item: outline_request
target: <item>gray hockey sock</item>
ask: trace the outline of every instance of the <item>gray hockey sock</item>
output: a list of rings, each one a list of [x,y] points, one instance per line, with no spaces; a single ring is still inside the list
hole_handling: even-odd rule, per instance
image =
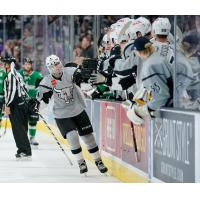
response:
[[[99,151],[98,145],[97,145],[93,134],[87,134],[89,135],[81,136],[81,138],[86,146],[90,154],[94,160],[97,160],[101,158]]]
[[[67,134],[67,139],[70,146],[71,151],[72,153],[75,157],[77,161],[84,160],[83,154],[82,153],[82,149],[80,145],[79,136],[77,132],[78,131],[72,131],[68,133]]]

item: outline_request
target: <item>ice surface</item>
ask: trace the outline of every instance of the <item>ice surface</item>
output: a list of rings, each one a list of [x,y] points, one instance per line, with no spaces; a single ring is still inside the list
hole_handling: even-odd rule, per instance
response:
[[[107,183],[120,182],[116,178],[109,176],[102,175],[97,169],[95,165],[87,161],[89,172],[88,170],[87,177],[79,174],[79,169],[69,150],[67,152],[74,164],[73,166],[70,165],[64,155],[59,148],[51,136],[44,133],[37,133],[37,139],[40,144],[38,148],[32,148],[33,154],[32,161],[16,161],[15,157],[16,149],[15,143],[13,138],[11,129],[7,129],[6,135],[2,138],[0,138],[0,182],[9,182],[13,183],[20,182],[40,182],[45,183],[49,182],[76,183],[90,182],[103,183]]]

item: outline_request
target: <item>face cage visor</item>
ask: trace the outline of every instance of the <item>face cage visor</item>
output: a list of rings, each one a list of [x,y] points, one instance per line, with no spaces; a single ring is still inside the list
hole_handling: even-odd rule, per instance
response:
[[[57,78],[60,78],[62,76],[63,70],[63,66],[61,62],[57,62],[56,64],[55,62],[53,66],[52,64],[49,68],[48,66],[49,73]]]

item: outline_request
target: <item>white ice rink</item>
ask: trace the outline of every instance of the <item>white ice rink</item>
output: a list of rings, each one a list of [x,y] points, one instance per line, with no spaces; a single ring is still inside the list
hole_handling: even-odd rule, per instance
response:
[[[12,183],[21,182],[25,183],[30,182],[36,182],[47,183],[52,182],[57,183],[79,183],[88,182],[103,183],[107,183],[120,182],[113,177],[109,176],[102,175],[93,164],[87,161],[88,167],[88,172],[87,177],[79,174],[79,170],[77,165],[75,161],[72,157],[69,150],[67,152],[73,160],[74,165],[72,166],[70,165],[65,157],[54,140],[51,136],[44,133],[38,133],[37,138],[40,144],[38,148],[32,148],[32,161],[16,161],[15,157],[16,149],[15,143],[12,134],[11,129],[7,129],[6,135],[2,138],[0,138],[0,182],[7,182]]]

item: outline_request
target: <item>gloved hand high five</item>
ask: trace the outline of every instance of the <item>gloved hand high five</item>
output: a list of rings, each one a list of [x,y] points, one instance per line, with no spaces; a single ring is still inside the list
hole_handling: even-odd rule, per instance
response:
[[[122,78],[119,82],[119,83],[122,87],[123,90],[126,90],[134,84],[136,83],[136,75],[134,74],[132,74],[124,78]]]
[[[81,73],[81,69],[79,68],[77,68],[73,75],[72,80],[74,83],[80,87],[80,86],[83,81],[83,77]]]
[[[92,82],[92,85],[96,85],[105,83],[106,81],[106,77],[100,73],[98,71],[97,73],[91,74],[90,81],[91,84]]]
[[[96,58],[86,58],[88,59],[84,59],[82,63],[82,67],[84,68],[95,69],[93,70],[97,69],[98,61]]]

